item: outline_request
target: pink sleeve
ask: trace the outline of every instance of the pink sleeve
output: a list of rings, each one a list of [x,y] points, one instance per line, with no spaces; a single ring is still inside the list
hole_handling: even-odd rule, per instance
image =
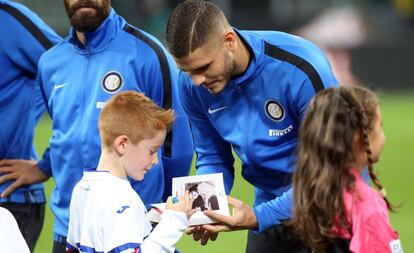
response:
[[[375,212],[365,216],[362,214],[354,221],[352,231],[353,229],[353,233],[350,245],[351,252],[356,253],[363,253],[367,252],[376,253],[389,253],[400,252],[398,251],[393,251],[391,247],[393,247],[393,241],[398,240],[398,235],[392,228],[388,220],[388,216],[380,212]]]

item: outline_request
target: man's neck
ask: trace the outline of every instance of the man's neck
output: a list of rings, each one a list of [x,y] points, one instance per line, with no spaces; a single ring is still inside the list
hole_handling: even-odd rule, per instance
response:
[[[234,56],[235,65],[235,69],[233,75],[239,75],[245,72],[248,67],[250,60],[251,54],[249,49],[242,39],[241,39],[237,33],[235,33],[236,35],[236,45],[237,45]]]
[[[85,46],[86,46],[86,42],[87,44],[85,34],[82,32],[80,32],[76,30],[76,35],[79,41]]]

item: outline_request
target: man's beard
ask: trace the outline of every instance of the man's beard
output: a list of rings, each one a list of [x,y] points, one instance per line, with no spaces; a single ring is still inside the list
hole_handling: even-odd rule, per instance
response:
[[[225,57],[225,63],[224,65],[225,67],[222,74],[227,82],[231,79],[235,69],[235,65],[233,57],[230,53],[226,52]]]
[[[96,30],[109,15],[110,7],[110,0],[103,0],[102,5],[100,5],[94,1],[84,0],[80,0],[71,6],[67,2],[67,0],[65,0],[65,6],[67,14],[70,20],[70,24],[79,32],[88,32]],[[88,7],[93,8],[96,12],[86,12],[82,13],[76,11],[82,7]]]

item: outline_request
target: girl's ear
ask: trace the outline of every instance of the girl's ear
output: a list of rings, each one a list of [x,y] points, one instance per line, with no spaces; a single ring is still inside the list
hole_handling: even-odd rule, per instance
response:
[[[356,133],[354,137],[354,143],[356,150],[365,150],[363,137],[362,137],[361,133]]]
[[[125,154],[127,149],[127,147],[129,140],[127,136],[125,135],[121,135],[116,138],[114,142],[114,148],[118,154],[119,155],[121,156]]]

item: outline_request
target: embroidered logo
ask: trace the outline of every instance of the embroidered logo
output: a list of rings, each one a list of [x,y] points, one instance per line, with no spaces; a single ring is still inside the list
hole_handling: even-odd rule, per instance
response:
[[[287,128],[283,129],[269,129],[269,136],[273,137],[274,136],[283,136],[287,134],[293,130],[293,125],[288,126]]]
[[[62,83],[64,84],[55,84],[54,86],[54,90],[60,89],[61,88],[67,85],[65,84],[67,83]]]
[[[114,93],[120,89],[122,85],[123,81],[122,77],[118,72],[114,71],[111,71],[106,74],[105,75],[102,81],[102,85],[105,91],[109,93]]]
[[[96,104],[96,109],[103,109],[106,103],[107,102],[102,102],[98,101]]]
[[[130,206],[122,206],[121,209],[116,211],[119,215],[120,214],[124,212],[127,208],[130,208]]]
[[[280,121],[284,119],[285,113],[283,108],[278,102],[270,100],[269,100],[265,102],[264,109],[266,113],[266,114],[270,119],[276,121]]]
[[[209,108],[208,111],[209,114],[213,114],[226,108],[226,106],[222,106],[224,107],[221,107],[214,109]]]

